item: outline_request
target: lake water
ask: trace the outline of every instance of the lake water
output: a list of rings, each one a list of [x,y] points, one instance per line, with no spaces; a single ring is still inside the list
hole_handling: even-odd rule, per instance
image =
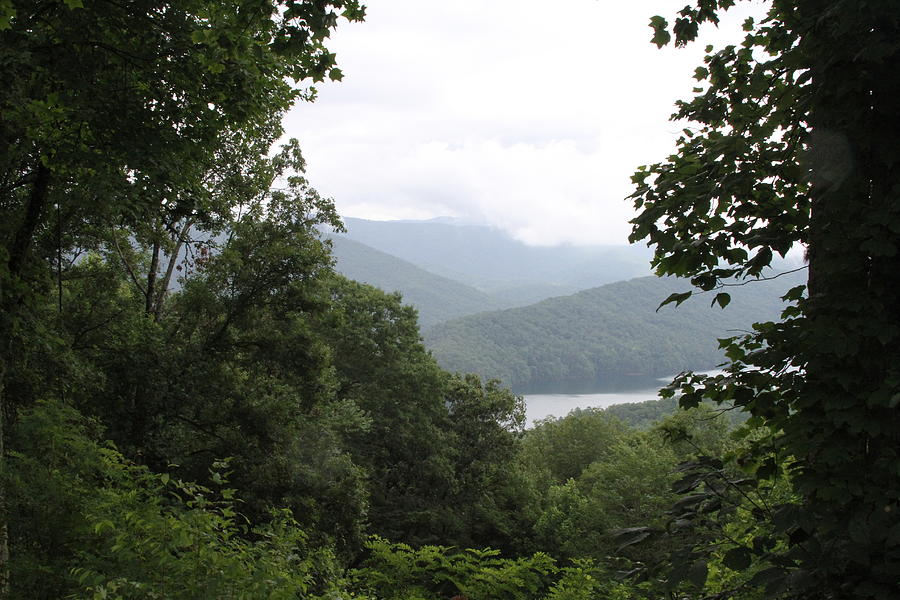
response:
[[[593,389],[577,389],[554,393],[522,393],[526,404],[526,423],[529,428],[534,421],[550,417],[563,417],[573,410],[579,408],[604,408],[617,404],[641,402],[658,399],[658,390],[671,381],[676,375],[660,378],[622,378],[602,386],[593,386]],[[703,373],[714,374],[722,371],[712,370]]]
[[[529,427],[536,421],[550,416],[557,417],[563,417],[576,408],[605,408],[612,405],[647,401],[657,399],[657,390],[665,384],[661,381],[658,387],[628,392],[600,393],[568,394],[528,394],[524,395],[526,406],[526,421]]]

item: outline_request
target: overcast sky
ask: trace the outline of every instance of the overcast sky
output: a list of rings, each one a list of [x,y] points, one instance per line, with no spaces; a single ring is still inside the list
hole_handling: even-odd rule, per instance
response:
[[[741,39],[740,24],[748,14],[762,15],[761,0],[740,3],[718,29],[708,25],[701,42],[686,49],[657,49],[650,41],[649,17],[659,13],[670,20],[685,0],[553,0],[369,0],[365,23],[341,24],[330,45],[345,76],[343,82],[321,84],[316,103],[298,105],[284,121],[288,136],[300,138],[312,185],[334,200],[341,215],[374,219],[419,219],[446,216],[499,227],[529,244],[626,243],[633,208],[624,198],[631,192],[630,177],[637,166],[663,159],[673,148],[680,126],[668,121],[676,99],[689,97],[705,43],[736,43]]]

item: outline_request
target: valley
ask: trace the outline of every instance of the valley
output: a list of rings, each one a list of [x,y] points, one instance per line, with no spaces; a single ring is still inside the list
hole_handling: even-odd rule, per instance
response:
[[[653,389],[656,379],[686,370],[712,369],[724,359],[716,340],[748,331],[754,322],[778,319],[782,306],[781,296],[804,280],[803,272],[729,288],[732,299],[726,309],[710,305],[714,294],[699,295],[678,306],[658,307],[670,294],[690,289],[689,281],[649,276],[649,256],[642,248],[607,246],[583,247],[529,247],[492,228],[455,224],[449,220],[379,222],[345,218],[348,234],[330,236],[337,270],[347,277],[402,295],[403,302],[417,308],[423,341],[440,365],[451,372],[474,373],[486,379],[498,379],[519,394],[600,393],[615,387]]]

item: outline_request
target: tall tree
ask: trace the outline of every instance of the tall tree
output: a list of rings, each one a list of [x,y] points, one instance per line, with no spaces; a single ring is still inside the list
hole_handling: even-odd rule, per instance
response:
[[[4,463],[2,420],[11,416],[10,396],[2,391],[9,371],[19,354],[56,339],[52,332],[42,331],[34,310],[34,298],[56,286],[61,313],[63,272],[81,248],[95,248],[113,239],[135,240],[152,248],[150,265],[131,276],[143,293],[145,311],[155,313],[165,291],[158,278],[163,246],[177,247],[192,224],[229,218],[232,208],[215,189],[224,183],[220,172],[229,154],[260,155],[280,134],[279,117],[297,99],[312,99],[315,90],[297,85],[302,81],[342,76],[324,42],[342,14],[350,20],[361,19],[364,13],[357,0],[246,0],[222,3],[213,0],[112,2],[96,0],[0,1],[0,162],[0,472]],[[0,597],[7,588],[4,495],[0,487]]]
[[[769,448],[779,461],[760,461],[754,473],[757,481],[776,477],[779,463],[789,470],[802,503],[763,511],[786,541],[786,551],[762,542],[747,550],[774,565],[757,581],[797,598],[897,598],[900,592],[900,472],[896,467],[900,451],[900,314],[900,263],[900,169],[897,62],[900,58],[900,11],[893,0],[858,2],[847,0],[775,0],[762,23],[746,22],[743,43],[707,53],[706,65],[697,69],[698,95],[679,105],[675,118],[691,121],[674,154],[665,161],[637,171],[633,198],[641,213],[634,221],[633,241],[645,239],[656,247],[655,265],[659,273],[689,276],[700,290],[717,290],[714,300],[724,307],[730,298],[722,287],[765,275],[773,257],[801,244],[806,248],[809,271],[807,288],[791,290],[782,322],[759,324],[751,335],[724,341],[732,361],[725,374],[716,377],[682,376],[671,388],[683,390],[682,405],[695,405],[703,396],[740,405],[771,432]],[[681,10],[671,29],[663,17],[653,17],[655,43],[682,45],[694,39],[701,23],[718,21],[718,13],[734,5],[733,0],[702,0]],[[688,293],[668,298],[677,302]]]
[[[417,326],[417,315],[412,307],[402,305],[399,294],[387,294],[375,288],[336,276],[330,286],[331,305],[321,328],[331,350],[337,381],[337,398],[356,406],[366,414],[369,425],[348,435],[349,447],[356,463],[364,467],[368,475],[369,493],[368,519],[371,533],[391,539],[401,539],[414,544],[435,542],[447,517],[447,498],[457,487],[456,474],[452,467],[454,441],[448,429],[448,419],[443,394],[446,376],[422,345]]]

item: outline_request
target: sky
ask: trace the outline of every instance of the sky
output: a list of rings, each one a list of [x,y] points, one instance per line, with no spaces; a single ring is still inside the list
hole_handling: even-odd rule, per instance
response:
[[[709,25],[701,31],[701,42],[682,49],[652,45],[649,18],[657,13],[671,20],[685,0],[540,0],[369,0],[365,23],[342,22],[329,44],[345,76],[341,82],[319,84],[317,101],[296,106],[285,118],[286,135],[300,139],[310,182],[321,194],[333,198],[341,215],[379,220],[455,217],[464,222],[494,226],[532,245],[626,244],[634,209],[626,198],[631,192],[630,176],[639,165],[658,162],[671,153],[683,125],[668,121],[677,99],[691,96],[694,69],[702,63],[704,44],[738,43],[742,39],[740,25],[747,16],[764,14],[762,0],[738,3],[718,28]]]

